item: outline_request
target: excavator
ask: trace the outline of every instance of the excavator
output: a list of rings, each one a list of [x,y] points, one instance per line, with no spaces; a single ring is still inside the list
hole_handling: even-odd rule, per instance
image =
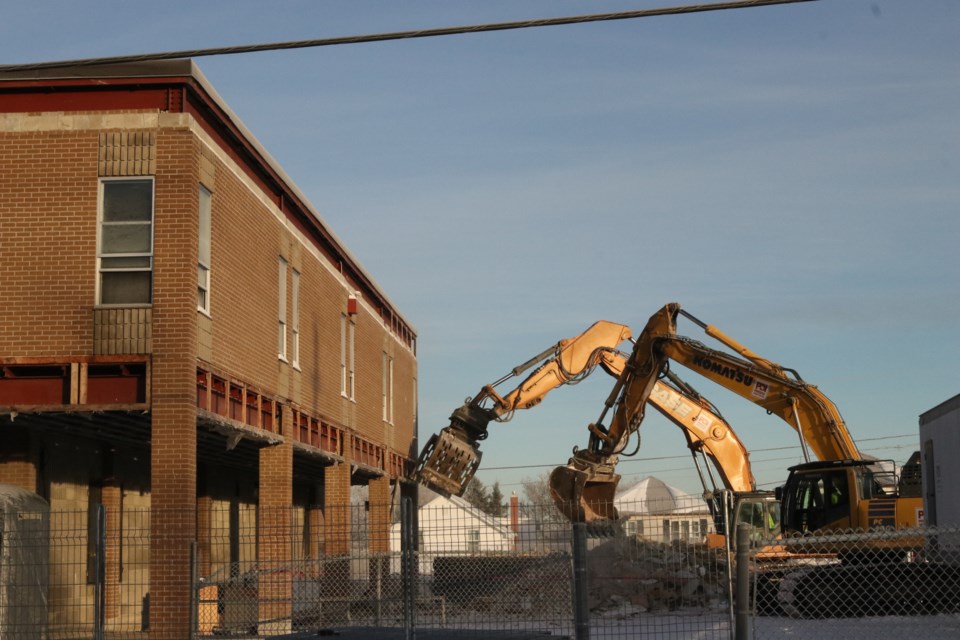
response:
[[[615,379],[620,379],[627,364],[627,356],[616,348],[632,336],[628,326],[600,320],[578,336],[563,340],[520,365],[495,382],[484,386],[476,397],[469,399],[450,416],[450,425],[431,437],[419,457],[414,476],[422,484],[444,495],[462,495],[479,466],[481,455],[478,444],[488,436],[487,428],[491,421],[507,422],[516,410],[535,407],[556,387],[581,381],[599,366]],[[775,536],[779,527],[779,505],[772,492],[757,491],[747,451],[718,409],[691,386],[669,371],[656,381],[647,402],[681,429],[704,489],[704,497],[713,515],[715,532],[707,535],[709,547],[722,547],[733,540],[725,535],[727,523],[744,521],[760,526],[756,538],[768,540]],[[535,366],[535,370],[510,392],[501,396],[495,388]]]
[[[917,527],[921,498],[900,496],[892,482],[885,482],[883,466],[859,452],[836,406],[816,386],[806,383],[797,372],[770,361],[671,303],[654,314],[634,343],[634,347],[603,408],[599,419],[588,426],[589,442],[586,449],[576,450],[566,466],[558,467],[550,475],[550,489],[556,503],[572,521],[594,521],[617,518],[612,500],[620,477],[614,472],[619,456],[629,438],[639,429],[648,401],[672,361],[682,365],[785,420],[798,434],[806,463],[792,467],[787,480],[780,491],[784,534],[799,534],[856,529]],[[710,348],[698,341],[677,334],[676,321],[681,314],[738,355]],[[609,427],[603,424],[610,413]],[[817,461],[810,461],[811,450]]]
[[[883,614],[911,601],[931,611],[960,605],[942,598],[932,585],[956,584],[956,568],[926,563],[906,564],[924,553],[925,538],[910,530],[919,527],[923,504],[917,486],[916,453],[898,478],[885,463],[859,453],[834,402],[794,371],[763,357],[685,311],[676,303],[669,303],[652,316],[637,340],[596,422],[590,424],[588,448],[575,450],[567,465],[555,469],[550,476],[550,491],[559,509],[573,522],[605,522],[618,518],[613,499],[619,479],[615,466],[629,439],[639,430],[646,407],[673,362],[684,366],[781,418],[797,432],[806,462],[790,468],[786,483],[775,492],[781,507],[781,531],[790,554],[836,558],[831,564],[808,566],[780,576],[777,595],[782,611],[799,618],[843,614],[845,597],[860,597],[860,592],[851,595],[850,584],[868,584],[874,609]],[[738,355],[711,348],[698,341],[676,334],[677,319],[682,315]],[[872,531],[885,532],[901,530],[909,535],[874,536],[867,540],[846,534]],[[907,576],[896,588],[880,589],[895,569]]]
[[[863,596],[848,589],[849,584],[868,584],[875,611],[886,613],[913,602],[930,612],[960,605],[935,594],[950,594],[960,578],[956,566],[914,562],[900,579],[899,590],[887,586],[892,561],[903,566],[923,553],[924,539],[918,535],[871,538],[868,543],[847,534],[853,531],[888,531],[917,528],[923,504],[918,490],[919,468],[914,454],[897,480],[884,463],[859,453],[836,406],[817,387],[804,381],[799,373],[756,354],[715,327],[705,324],[672,302],[653,314],[626,357],[614,347],[630,336],[627,326],[601,323],[614,331],[596,342],[593,331],[560,343],[488,387],[452,415],[450,426],[431,439],[420,458],[416,474],[420,481],[442,491],[462,493],[480,461],[478,442],[486,437],[489,421],[508,419],[515,409],[533,407],[554,387],[583,379],[598,363],[617,379],[598,420],[588,426],[589,444],[550,474],[550,489],[557,507],[573,522],[601,523],[615,521],[618,516],[613,499],[620,478],[615,468],[631,437],[637,436],[647,404],[655,407],[683,427],[673,392],[701,406],[696,415],[707,416],[712,407],[673,374],[670,363],[682,365],[781,418],[797,432],[806,463],[791,467],[786,483],[775,492],[780,511],[785,555],[829,558],[826,563],[813,563],[781,573],[770,572],[767,584],[776,586],[779,611],[798,616],[842,615],[849,598]],[[746,477],[729,471],[747,463],[746,453],[728,430],[689,430],[688,444],[716,463],[726,484],[733,488]],[[730,350],[723,352],[676,333],[677,318],[683,316]],[[502,398],[491,388],[544,360],[543,364],[511,393]],[[826,540],[819,544],[790,545],[799,538],[801,542]],[[727,518],[732,524],[746,518]],[[493,407],[479,404],[493,399]]]

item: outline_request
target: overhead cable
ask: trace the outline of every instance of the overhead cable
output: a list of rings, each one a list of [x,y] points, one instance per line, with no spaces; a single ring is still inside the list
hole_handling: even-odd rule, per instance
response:
[[[329,46],[391,41],[543,27],[677,15],[819,1],[815,0],[738,0],[734,1],[585,15],[426,29],[329,38],[210,48],[72,60],[4,65],[0,65],[0,71],[25,71],[68,67],[101,65],[202,57]]]

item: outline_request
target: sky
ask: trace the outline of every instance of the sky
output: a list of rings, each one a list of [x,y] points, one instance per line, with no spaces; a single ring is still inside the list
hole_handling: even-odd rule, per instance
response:
[[[391,42],[199,58],[195,61],[216,90],[302,191],[418,332],[419,437],[441,430],[454,408],[523,361],[602,318],[639,329],[665,303],[675,302],[758,353],[798,372],[835,402],[862,452],[902,462],[918,447],[918,415],[960,393],[960,37],[960,4],[953,0],[821,0],[781,6]],[[668,2],[540,0],[324,1],[172,0],[167,2],[37,0],[7,4],[0,26],[0,65],[298,40],[653,8]],[[579,385],[555,390],[537,407],[491,428],[478,478],[508,494],[567,460],[573,447],[587,445],[587,424],[597,419],[613,381],[599,371]],[[680,367],[673,368],[715,403],[747,446],[760,487],[773,488],[802,457],[795,431],[748,402]],[[650,474],[694,494],[701,489],[679,430],[653,411],[642,424],[639,453],[620,462],[624,486]],[[682,320],[678,333],[707,340],[695,325]]]

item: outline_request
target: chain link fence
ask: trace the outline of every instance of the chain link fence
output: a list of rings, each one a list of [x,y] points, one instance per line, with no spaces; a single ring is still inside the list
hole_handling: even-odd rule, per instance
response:
[[[753,550],[751,561],[752,630],[755,638],[780,638],[786,635],[798,638],[902,638],[922,632],[925,640],[960,637],[960,530],[953,528],[926,528],[897,531],[846,532],[823,536],[807,536],[765,541]]]
[[[419,632],[453,638],[737,638],[899,638],[922,632],[926,640],[960,637],[960,530],[944,528],[751,541],[732,554],[700,501],[686,506],[654,501],[618,502],[621,520],[611,527],[571,526],[553,505],[518,505],[501,515],[490,515],[457,499],[436,498],[414,510],[412,504],[395,505],[393,519],[376,527],[373,504],[265,510],[249,504],[218,504],[197,514],[198,538],[192,550],[194,638],[310,637],[325,633],[393,632]],[[8,511],[3,514],[0,547],[0,637],[18,639],[149,638],[150,511],[100,508],[74,512]]]

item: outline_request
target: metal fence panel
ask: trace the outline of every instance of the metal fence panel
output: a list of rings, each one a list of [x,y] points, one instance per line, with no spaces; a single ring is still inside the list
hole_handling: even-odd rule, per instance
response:
[[[590,540],[587,560],[589,580],[590,623],[591,638],[629,638],[633,637],[727,639],[732,638],[730,558],[722,538],[710,537],[714,544],[708,544],[708,534],[714,533],[713,521],[704,502],[698,498],[669,498],[628,501],[621,499],[615,502],[620,518],[616,526],[600,530],[601,535]]]
[[[270,637],[327,629],[415,629],[461,637],[550,634],[559,638],[732,638],[734,633],[732,559],[713,533],[711,519],[696,506],[618,503],[621,519],[615,527],[587,527],[581,563],[575,562],[573,528],[552,505],[521,505],[517,513],[494,517],[461,502],[440,500],[420,506],[416,532],[397,515],[386,542],[368,526],[367,504],[327,506],[322,515],[303,507],[265,511],[253,505],[217,504],[205,512],[195,547],[195,624],[197,637],[251,636]],[[960,637],[960,529],[934,528],[756,541],[749,558],[750,610],[749,630],[751,638],[900,638],[922,632],[925,640]],[[2,638],[144,638],[149,620],[150,510],[122,510],[4,514],[0,543],[0,628]]]
[[[754,555],[752,566],[753,605],[755,613],[753,629],[755,639],[789,636],[800,638],[901,638],[921,632],[926,640],[959,636],[960,629],[960,530],[927,528],[897,531],[847,532],[824,536],[811,536],[765,541]]]

